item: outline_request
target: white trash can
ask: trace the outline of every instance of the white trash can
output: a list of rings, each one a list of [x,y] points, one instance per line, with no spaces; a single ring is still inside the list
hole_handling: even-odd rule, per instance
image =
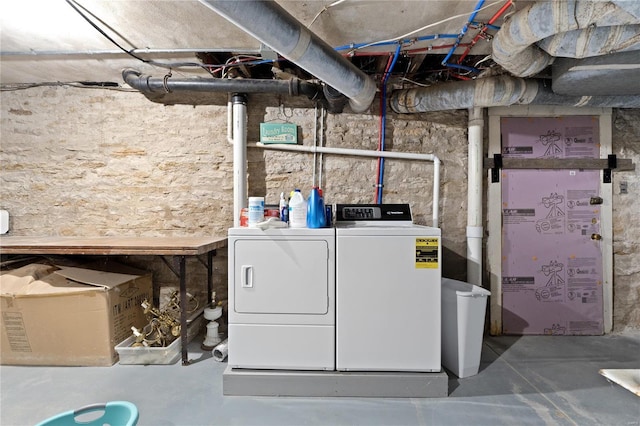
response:
[[[461,379],[478,374],[482,346],[487,298],[491,293],[485,289],[465,282],[443,278],[442,283],[442,364]]]

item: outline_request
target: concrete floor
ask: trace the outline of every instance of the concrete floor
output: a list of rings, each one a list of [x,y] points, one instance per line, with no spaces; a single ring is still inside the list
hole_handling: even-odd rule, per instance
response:
[[[464,379],[457,379],[450,374],[448,397],[423,399],[349,398],[226,397],[222,395],[222,374],[227,364],[215,362],[209,353],[200,351],[198,339],[190,345],[190,357],[196,361],[186,368],[178,364],[166,366],[134,366],[117,364],[112,367],[30,367],[0,366],[1,393],[0,422],[2,426],[32,425],[57,413],[93,403],[127,399],[137,405],[140,412],[139,426],[188,425],[575,425],[640,425],[640,397],[599,375],[599,368],[640,369],[640,331],[599,337],[504,336],[486,338],[483,347],[480,374]]]

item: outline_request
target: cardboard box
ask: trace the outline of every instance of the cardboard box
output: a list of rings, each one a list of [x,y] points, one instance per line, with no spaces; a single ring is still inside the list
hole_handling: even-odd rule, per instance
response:
[[[145,299],[152,300],[152,279],[150,274],[142,273],[138,275],[102,271],[80,268],[58,268],[50,265],[32,264],[15,270],[6,272],[0,276],[0,293],[1,343],[0,364],[29,365],[109,366],[117,361],[116,345],[131,335],[131,326],[143,327],[147,322],[140,303]]]
[[[290,123],[260,123],[260,142],[264,144],[273,144],[277,143],[282,144],[297,144],[297,125]]]

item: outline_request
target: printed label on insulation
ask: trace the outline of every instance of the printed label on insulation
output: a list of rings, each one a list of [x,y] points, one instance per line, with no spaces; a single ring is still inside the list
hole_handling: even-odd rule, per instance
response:
[[[439,265],[438,251],[439,247],[439,238],[416,238],[416,249],[415,262],[416,268],[423,269],[437,269]]]

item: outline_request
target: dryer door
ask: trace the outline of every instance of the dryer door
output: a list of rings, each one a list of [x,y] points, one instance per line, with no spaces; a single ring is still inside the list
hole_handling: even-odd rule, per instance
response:
[[[329,250],[327,241],[319,240],[298,240],[294,239],[278,240],[241,239],[235,241],[235,252],[233,269],[234,279],[234,312],[244,314],[306,314],[325,315],[329,309]]]

